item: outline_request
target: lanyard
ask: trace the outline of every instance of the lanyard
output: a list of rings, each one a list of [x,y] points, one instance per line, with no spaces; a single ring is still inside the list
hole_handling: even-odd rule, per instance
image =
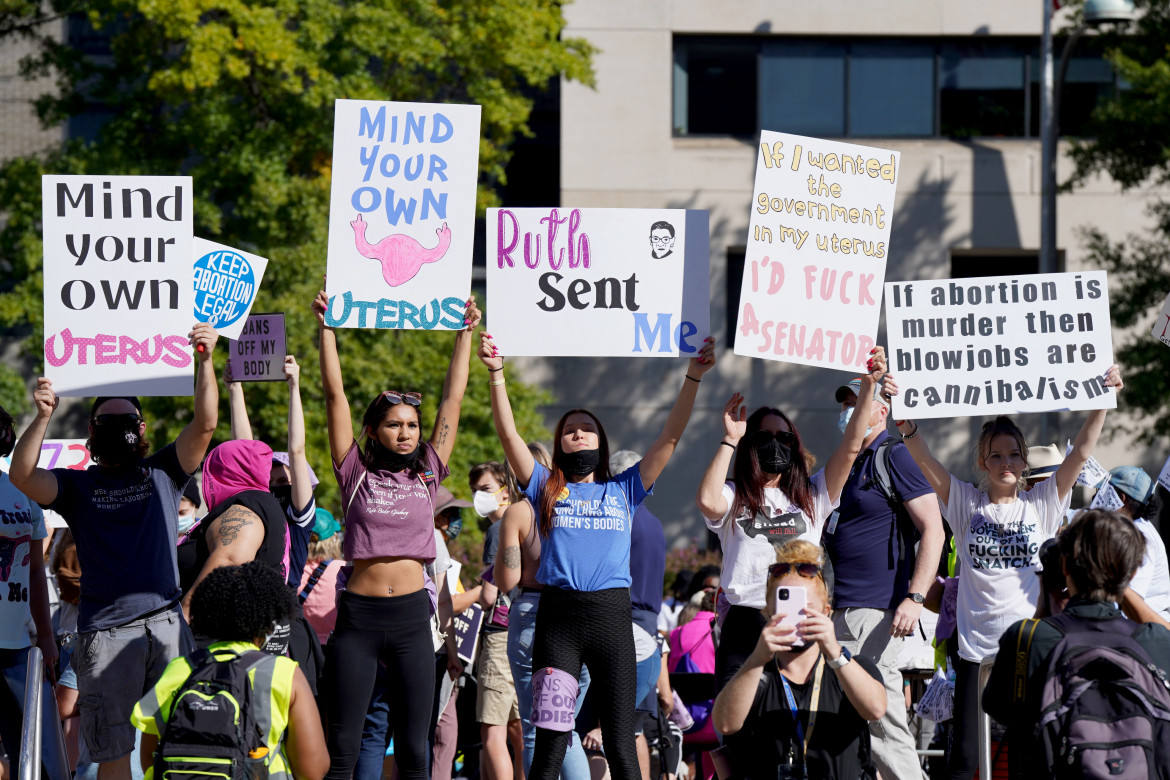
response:
[[[799,718],[799,710],[792,691],[777,662],[777,667],[785,695],[794,721],[797,738],[802,743],[801,761],[807,775],[807,766],[806,759],[808,747],[815,727],[819,701],[819,696],[824,666],[823,659],[818,657],[814,678],[812,694],[809,709],[809,725],[807,734],[805,733]]]

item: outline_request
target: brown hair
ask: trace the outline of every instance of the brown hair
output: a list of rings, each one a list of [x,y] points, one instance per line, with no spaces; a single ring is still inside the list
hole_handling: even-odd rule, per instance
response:
[[[989,475],[985,463],[986,459],[990,452],[992,441],[996,436],[1005,435],[1011,436],[1015,441],[1020,451],[1025,467],[1017,486],[1017,492],[1026,488],[1026,481],[1028,474],[1028,447],[1023,433],[1011,418],[1006,416],[999,416],[983,425],[975,446],[975,470],[977,474],[982,473],[979,479],[979,486],[985,493],[989,485]]]
[[[559,464],[564,454],[561,441],[567,419],[575,414],[582,414],[591,418],[596,428],[598,437],[599,459],[598,464],[593,473],[596,483],[608,482],[611,477],[609,470],[609,450],[607,437],[600,421],[593,413],[583,409],[572,409],[565,413],[557,423],[553,440],[554,446],[550,475],[544,486],[539,503],[539,526],[541,535],[547,537],[553,526],[553,518],[558,497],[567,485],[567,477]]]
[[[766,417],[777,416],[787,424],[795,439],[791,452],[791,467],[780,478],[779,487],[815,525],[814,498],[809,473],[810,464],[804,452],[800,435],[794,423],[780,410],[768,407],[761,407],[751,414],[746,422],[746,430],[736,449],[733,476],[735,487],[735,497],[730,518],[736,520],[744,508],[753,516],[762,511],[764,504],[764,490],[765,476],[759,466],[758,457],[751,443],[753,435],[760,430]]]
[[[1080,595],[1096,601],[1118,601],[1138,568],[1144,555],[1146,543],[1141,531],[1130,521],[1118,513],[1096,509],[1081,511],[1057,537],[1064,567]]]
[[[484,474],[488,474],[502,487],[507,487],[511,493],[511,486],[509,482],[508,475],[504,465],[497,461],[488,461],[477,465],[471,468],[469,472],[469,486],[472,485],[481,478]]]
[[[787,542],[778,548],[776,554],[776,562],[793,564],[812,563],[822,568],[815,579],[821,584],[826,605],[831,605],[831,592],[824,574],[823,568],[825,563],[822,548],[805,540],[798,539]],[[769,575],[766,590],[767,603],[763,611],[766,618],[770,618],[774,612],[775,608],[773,597],[778,579]]]

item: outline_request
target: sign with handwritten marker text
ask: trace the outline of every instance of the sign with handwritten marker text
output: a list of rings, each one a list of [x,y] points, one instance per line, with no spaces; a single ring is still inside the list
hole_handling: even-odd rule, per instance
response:
[[[488,247],[487,278],[489,330],[502,354],[537,356],[672,356],[696,354],[710,330],[707,211],[654,209],[548,208],[488,209]]]
[[[111,395],[188,396],[194,393],[193,355],[187,338],[193,323],[192,180],[188,177],[122,176],[42,176],[43,215],[45,375],[51,378],[58,397]]]
[[[1116,394],[1103,383],[1113,359],[1106,271],[1089,272],[895,282],[886,283],[886,316],[890,371],[895,374],[901,393],[893,398],[895,420],[1116,408]]]
[[[196,237],[194,241],[194,263],[195,317],[197,321],[207,322],[217,329],[221,337],[232,339],[238,338],[253,304],[268,262],[266,258]]]
[[[250,315],[242,325],[239,339],[229,340],[229,359],[234,381],[286,381],[282,368],[286,351],[286,335],[284,313]]]
[[[876,339],[899,165],[898,152],[763,130],[758,150],[756,174],[735,338],[734,354],[856,372],[863,371]]]
[[[480,135],[480,106],[472,105],[336,100],[334,146],[328,240],[326,291],[331,303],[325,315],[326,326],[389,329],[462,329],[465,304],[470,295]]]

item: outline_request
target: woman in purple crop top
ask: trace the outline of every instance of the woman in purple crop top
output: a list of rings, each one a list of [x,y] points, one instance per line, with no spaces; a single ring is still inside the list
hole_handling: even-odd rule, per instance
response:
[[[327,739],[331,761],[328,780],[349,780],[357,760],[366,712],[373,691],[379,660],[387,665],[386,699],[395,703],[390,715],[399,777],[426,779],[428,718],[434,693],[435,668],[430,619],[433,607],[424,581],[424,565],[435,559],[434,520],[435,493],[448,472],[447,463],[453,449],[468,375],[473,332],[481,316],[473,298],[466,303],[464,329],[458,332],[430,439],[422,441],[421,397],[415,393],[389,391],[378,394],[365,411],[360,432],[364,445],[355,440],[349,403],[345,395],[335,333],[323,321],[330,300],[321,290],[312,304],[320,334],[320,362],[332,459],[342,498],[346,531],[342,553],[354,566],[339,601],[337,621],[325,667]],[[454,631],[447,629],[449,670],[454,678],[463,672],[454,650]],[[440,608],[440,622],[447,627],[451,616]]]

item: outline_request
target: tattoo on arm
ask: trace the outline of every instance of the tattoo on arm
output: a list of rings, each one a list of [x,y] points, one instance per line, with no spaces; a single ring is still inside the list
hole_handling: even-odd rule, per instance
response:
[[[441,446],[445,445],[451,428],[444,417],[440,418],[438,426],[437,445]]]
[[[517,569],[521,567],[521,554],[519,546],[513,545],[505,548],[502,553],[502,559],[505,568],[512,569]]]
[[[231,507],[221,515],[218,521],[218,536],[222,545],[227,546],[233,543],[238,537],[244,526],[252,525],[256,514],[244,507],[236,505]]]

